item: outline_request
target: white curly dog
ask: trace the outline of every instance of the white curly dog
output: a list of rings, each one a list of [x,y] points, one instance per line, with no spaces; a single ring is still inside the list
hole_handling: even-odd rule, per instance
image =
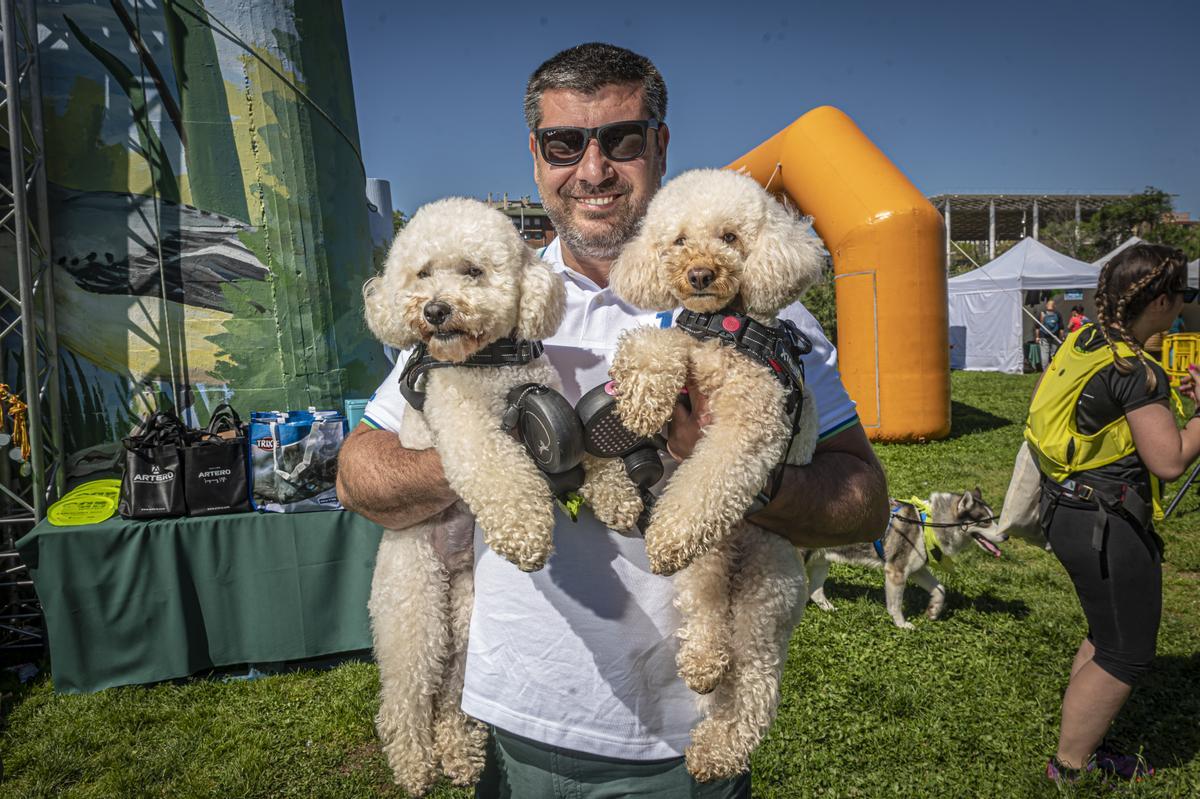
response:
[[[398,436],[408,449],[437,448],[448,483],[461,499],[438,516],[403,530],[385,530],[378,552],[368,605],[381,684],[377,730],[397,783],[414,796],[426,793],[441,773],[460,786],[475,783],[484,763],[485,729],[460,710],[468,630],[473,600],[473,531],[476,520],[488,546],[526,572],[540,569],[551,554],[555,504],[549,486],[522,444],[501,428],[509,390],[526,382],[560,387],[557,374],[544,358],[519,365],[433,368],[424,375],[424,410],[406,409]],[[553,334],[563,315],[566,294],[560,278],[527,247],[507,216],[474,199],[448,198],[422,207],[396,237],[381,274],[363,286],[367,324],[378,339],[400,349],[423,343],[433,358],[458,365],[500,339],[536,341]],[[585,494],[601,518],[618,528],[631,526],[643,507],[619,461],[586,460]]]
[[[617,384],[618,411],[627,427],[642,435],[656,434],[669,419],[680,388],[691,382],[708,400],[711,419],[691,455],[674,471],[654,509],[644,537],[652,569],[659,574],[675,574],[676,606],[682,614],[677,664],[681,676],[693,691],[706,695],[705,717],[693,731],[686,754],[689,771],[700,781],[725,778],[748,770],[750,755],[774,722],[788,640],[807,600],[805,572],[791,543],[742,519],[780,462],[808,464],[816,444],[817,417],[810,390],[803,389],[803,412],[795,436],[784,404],[788,393],[769,367],[713,338],[699,339],[678,328],[641,327],[621,336],[611,372]],[[703,314],[730,309],[770,328],[778,325],[777,315],[819,278],[823,262],[821,242],[807,221],[797,218],[748,176],[724,170],[696,170],[679,175],[660,190],[651,203],[639,234],[624,250],[609,276],[614,293],[640,308],[664,310],[680,307]]]

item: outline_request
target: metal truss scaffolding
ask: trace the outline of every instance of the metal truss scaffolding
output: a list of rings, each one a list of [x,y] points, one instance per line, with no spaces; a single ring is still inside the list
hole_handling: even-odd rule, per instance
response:
[[[0,436],[0,660],[32,660],[44,650],[44,627],[29,573],[16,551],[14,543],[44,517],[48,502],[61,493],[64,476],[60,402],[43,138],[41,96],[38,71],[38,33],[34,0],[0,0],[0,25],[3,43],[3,80],[0,101],[0,152],[0,189],[0,358],[0,380],[9,386],[19,405],[24,403],[29,457],[23,457],[16,435],[15,419],[8,419]]]

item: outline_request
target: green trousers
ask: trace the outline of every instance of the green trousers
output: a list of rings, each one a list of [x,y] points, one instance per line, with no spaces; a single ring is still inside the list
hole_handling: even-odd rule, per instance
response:
[[[748,773],[729,780],[703,784],[697,783],[688,772],[683,758],[648,761],[617,760],[547,745],[493,728],[489,737],[487,761],[475,793],[476,799],[622,799],[626,797],[653,797],[657,799],[748,799],[750,795],[750,777]]]

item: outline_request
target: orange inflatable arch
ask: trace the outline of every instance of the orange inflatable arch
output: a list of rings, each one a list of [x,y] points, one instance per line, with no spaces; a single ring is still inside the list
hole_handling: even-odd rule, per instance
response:
[[[785,193],[803,213],[810,215],[834,262],[840,372],[868,435],[875,441],[916,441],[946,437],[950,429],[950,406],[947,287],[944,266],[944,223],[928,200],[841,110],[826,106],[814,109],[727,167],[745,170],[770,191]]]

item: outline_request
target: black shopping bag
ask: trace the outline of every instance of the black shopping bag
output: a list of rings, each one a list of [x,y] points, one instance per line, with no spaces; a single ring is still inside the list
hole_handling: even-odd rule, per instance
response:
[[[185,438],[186,426],[171,412],[158,412],[144,420],[128,438],[123,439],[125,453],[118,509],[121,516],[127,519],[140,519],[182,516],[186,514],[186,509],[180,450]]]
[[[184,487],[188,516],[199,516],[250,511],[247,471],[247,461],[245,428],[236,412],[228,404],[222,404],[215,409],[208,428],[191,434],[187,445],[182,449],[183,459]]]

